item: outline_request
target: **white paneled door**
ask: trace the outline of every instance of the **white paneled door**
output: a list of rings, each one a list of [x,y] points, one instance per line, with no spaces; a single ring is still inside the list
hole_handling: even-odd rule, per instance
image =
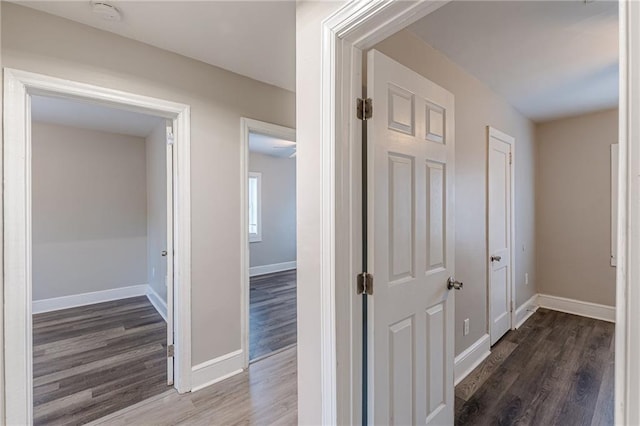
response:
[[[489,126],[488,161],[488,223],[489,287],[490,335],[491,345],[495,344],[511,327],[512,295],[512,263],[511,259],[512,245],[512,186],[512,168],[511,163],[513,138]]]
[[[368,175],[369,272],[374,275],[374,288],[368,311],[369,422],[375,424],[400,425],[438,425],[453,424],[454,400],[454,294],[448,288],[448,279],[454,275],[454,95],[377,51],[368,52],[367,79],[368,95],[373,99],[373,116],[367,123]]]

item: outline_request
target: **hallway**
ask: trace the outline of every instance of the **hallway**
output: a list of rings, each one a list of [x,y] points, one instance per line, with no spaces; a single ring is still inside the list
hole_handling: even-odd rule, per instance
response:
[[[603,426],[613,425],[614,399],[614,324],[597,320],[544,309],[540,309],[517,330],[508,332],[493,348],[490,356],[455,388],[456,425],[514,424],[523,425]]]

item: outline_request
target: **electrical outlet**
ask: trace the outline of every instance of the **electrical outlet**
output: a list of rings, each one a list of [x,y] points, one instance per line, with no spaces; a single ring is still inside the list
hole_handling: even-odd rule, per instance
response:
[[[463,335],[465,336],[469,334],[470,321],[468,318],[464,320],[463,327],[464,325],[463,331]]]
[[[527,273],[525,273],[525,285],[528,285],[529,283],[529,274]]]

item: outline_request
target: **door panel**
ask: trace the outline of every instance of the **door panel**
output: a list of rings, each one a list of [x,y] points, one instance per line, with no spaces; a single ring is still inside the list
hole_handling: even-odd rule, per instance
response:
[[[390,326],[389,328],[390,348],[390,379],[392,392],[390,394],[391,401],[390,405],[391,411],[390,416],[391,420],[391,424],[414,424],[413,411],[413,394],[412,394],[414,375],[414,361],[413,357],[414,351],[414,337],[413,316]]]
[[[427,239],[429,246],[427,253],[427,271],[432,271],[436,269],[445,267],[446,229],[444,216],[446,211],[445,203],[446,183],[446,166],[441,163],[426,161],[426,178],[427,200],[429,200],[429,205],[426,211],[427,216],[426,220],[429,225]]]
[[[488,155],[488,228],[489,276],[490,293],[489,297],[490,313],[490,339],[493,346],[511,327],[511,195],[511,166],[510,162],[511,150],[510,144],[494,136],[490,129]]]
[[[453,174],[454,170],[454,99],[452,94],[373,49],[368,55],[368,89],[374,104],[374,114],[367,124],[369,190],[367,212],[368,216],[369,270],[375,277],[374,293],[368,304],[369,420],[374,424],[404,425],[413,424],[453,424],[454,297],[447,287],[447,279],[454,274]]]
[[[428,383],[427,404],[427,418],[437,415],[439,411],[446,408],[447,384],[447,379],[446,375],[447,367],[447,361],[445,357],[446,351],[446,332],[445,307],[443,302],[431,308],[426,310],[427,332],[426,338],[427,344],[427,374],[426,383]]]
[[[405,278],[413,277],[415,224],[414,217],[414,158],[391,153],[389,153],[389,237],[390,247],[389,260],[390,282],[397,282]]]

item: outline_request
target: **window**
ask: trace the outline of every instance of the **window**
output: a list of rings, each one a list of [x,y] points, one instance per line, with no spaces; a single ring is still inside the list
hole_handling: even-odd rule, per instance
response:
[[[255,172],[250,172],[249,175],[248,185],[249,209],[249,221],[248,225],[249,229],[249,242],[257,242],[261,241],[261,173]]]

